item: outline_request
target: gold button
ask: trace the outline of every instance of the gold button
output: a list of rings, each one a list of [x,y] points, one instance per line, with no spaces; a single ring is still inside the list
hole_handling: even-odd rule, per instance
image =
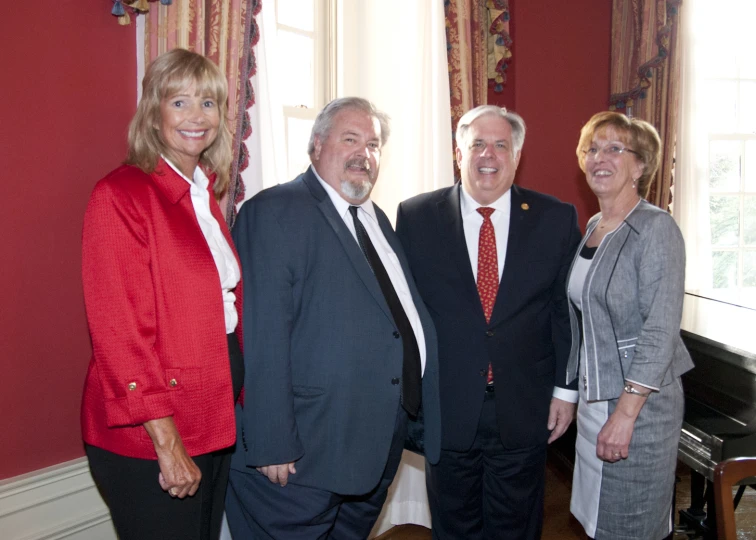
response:
[[[522,210],[529,210],[530,207],[529,206],[527,203],[522,203],[521,206]]]
[[[131,382],[128,384],[128,388],[130,391],[134,391],[137,387],[137,383],[135,382]]]
[[[175,387],[177,386],[177,382],[175,378],[171,378],[173,379],[170,379],[169,384],[171,387]]]

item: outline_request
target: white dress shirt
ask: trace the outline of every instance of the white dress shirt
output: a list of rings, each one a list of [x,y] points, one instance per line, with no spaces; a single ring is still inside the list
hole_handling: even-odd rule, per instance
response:
[[[476,210],[482,206],[475,201],[461,185],[460,208],[466,244],[474,277],[477,283],[478,261],[478,253],[480,230],[483,223],[483,216]],[[491,219],[494,229],[497,253],[499,281],[501,283],[507,250],[511,210],[511,190],[507,190],[502,196],[491,204],[487,206],[495,210],[491,215]],[[564,401],[575,403],[578,399],[578,392],[554,386],[553,396]],[[497,295],[507,294],[500,289]]]
[[[421,373],[424,373],[426,362],[426,349],[423,328],[409,289],[407,281],[398,258],[389,244],[380,228],[372,201],[368,200],[359,206],[358,216],[368,235],[388,275],[415,334],[420,355],[421,367]],[[320,177],[316,170],[312,167],[313,172],[324,189],[355,240],[358,242],[352,216],[348,208],[353,205],[343,199],[340,194]]]
[[[222,233],[219,224],[213,216],[210,209],[210,194],[208,190],[209,180],[200,167],[196,167],[193,176],[193,181],[188,178],[173,164],[163,156],[163,158],[170,167],[190,184],[190,194],[193,207],[201,230],[206,240],[217,269],[223,298],[226,334],[234,332],[238,323],[238,316],[235,306],[236,297],[233,291],[240,280],[240,269],[232,250]]]

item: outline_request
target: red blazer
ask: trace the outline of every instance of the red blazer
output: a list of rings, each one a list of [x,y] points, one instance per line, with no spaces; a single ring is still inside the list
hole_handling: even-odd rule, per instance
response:
[[[222,296],[217,269],[195,215],[190,195],[190,185],[161,160],[152,175],[132,166],[121,166],[96,184],[88,205],[83,227],[83,288],[93,351],[86,378],[81,415],[84,442],[121,455],[146,459],[157,459],[153,444],[142,424],[149,420],[172,415],[189,455],[199,455],[227,447],[235,443],[234,404]],[[212,212],[238,260],[230,234],[217,204],[210,202]],[[240,282],[235,291],[239,316],[237,331],[241,340],[241,301],[243,297]]]

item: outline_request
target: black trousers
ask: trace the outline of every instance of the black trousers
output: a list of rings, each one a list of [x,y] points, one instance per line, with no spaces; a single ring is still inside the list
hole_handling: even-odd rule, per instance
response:
[[[148,460],[126,457],[86,444],[86,451],[92,475],[99,490],[110,510],[116,532],[121,540],[217,540],[220,534],[231,451],[228,450],[192,457],[203,475],[197,494],[183,499],[174,498],[162,490],[158,482],[159,467],[157,460]]]
[[[140,459],[123,456],[86,444],[85,449],[94,481],[110,510],[115,528],[120,540],[217,540],[220,535],[226,490],[233,447],[215,452],[192,457],[203,476],[197,494],[183,499],[174,498],[162,490],[158,482],[159,466],[157,460]],[[229,333],[228,340],[234,397],[238,397],[243,381],[243,361],[236,336]]]
[[[244,472],[234,469],[230,473],[226,509],[230,531],[234,539],[275,540],[358,540],[367,538],[380,513],[386,498],[388,489],[398,469],[406,437],[408,420],[407,413],[399,406],[391,445],[384,472],[377,486],[368,493],[358,496],[347,496],[290,482],[284,487],[270,482],[267,478],[252,468]]]
[[[432,518],[433,538],[439,540],[538,540],[542,530],[546,456],[547,448],[546,443],[532,447],[509,449],[504,447],[497,424],[494,393],[487,393],[485,399],[475,439],[471,449],[465,452],[442,450],[438,465],[426,464],[426,482]]]

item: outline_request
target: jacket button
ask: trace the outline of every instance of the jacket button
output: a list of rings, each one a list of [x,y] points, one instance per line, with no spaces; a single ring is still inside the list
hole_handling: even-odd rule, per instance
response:
[[[392,378],[391,381],[392,385],[398,385],[400,381],[400,379],[395,377],[396,378]]]
[[[172,387],[176,387],[177,385],[177,380],[174,378],[172,378],[171,380],[170,378],[169,385]]]
[[[493,337],[494,335],[494,331],[490,330],[486,331],[486,336],[489,337]]]
[[[128,382],[128,387],[129,391],[134,391],[137,387],[137,383],[135,382],[130,382],[129,384]]]
[[[396,339],[398,339],[402,336],[401,335],[398,331],[394,331],[393,333],[393,337]]]
[[[479,372],[480,376],[486,376],[487,374],[487,369],[481,369]]]

